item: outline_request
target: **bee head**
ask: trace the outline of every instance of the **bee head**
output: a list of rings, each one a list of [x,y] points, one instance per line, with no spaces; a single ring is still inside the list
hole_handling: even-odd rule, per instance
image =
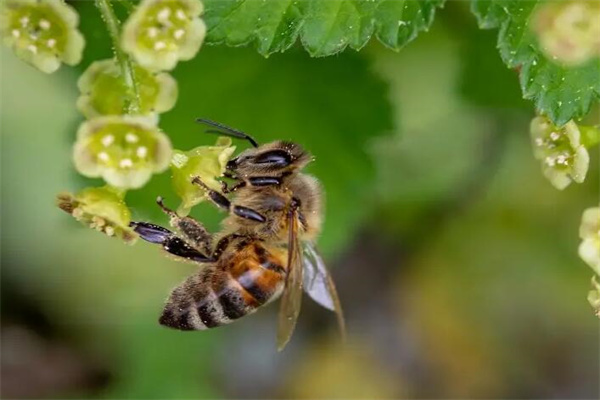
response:
[[[244,177],[261,175],[264,176],[279,175],[286,172],[291,172],[303,168],[312,160],[312,156],[307,152],[298,144],[286,141],[277,141],[254,148],[247,149],[238,156],[227,163],[226,169]]]

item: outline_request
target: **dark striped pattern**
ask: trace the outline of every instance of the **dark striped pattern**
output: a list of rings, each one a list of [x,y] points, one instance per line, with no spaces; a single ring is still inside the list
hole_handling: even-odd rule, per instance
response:
[[[280,260],[266,250],[260,243],[251,242],[241,249],[237,248],[234,255],[223,259],[225,264],[213,264],[202,270],[197,274],[190,277],[180,286],[173,291],[159,320],[162,325],[181,330],[200,330],[224,325],[251,313],[269,301],[280,292],[284,282],[285,270]]]
[[[178,313],[177,314],[176,309],[167,305],[164,310],[163,313],[159,319],[159,324],[169,327],[185,331],[196,330],[197,328],[190,324],[188,312]]]
[[[225,321],[222,320],[220,313],[217,309],[218,302],[213,299],[208,299],[198,306],[197,310],[201,320],[206,327],[209,328],[216,327],[222,325]]]
[[[256,283],[255,274],[251,271],[250,271],[238,277],[238,283],[256,300],[259,305],[263,305],[270,297],[270,293],[268,293]]]
[[[247,314],[247,309],[248,307],[245,302],[239,289],[229,287],[219,296],[219,300],[222,307],[223,312],[225,316],[232,320],[238,319]]]

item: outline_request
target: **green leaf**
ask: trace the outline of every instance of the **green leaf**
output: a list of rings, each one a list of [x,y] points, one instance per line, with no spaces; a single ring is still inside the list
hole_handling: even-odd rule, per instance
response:
[[[206,10],[204,18],[208,26],[207,42],[214,44],[224,43],[231,46],[246,45],[253,42],[260,54],[267,56],[275,52],[282,52],[290,48],[299,38],[306,49],[311,55],[317,57],[335,54],[349,47],[359,51],[374,34],[385,45],[397,51],[415,38],[419,32],[427,30],[433,21],[436,8],[443,6],[444,0],[272,0],[205,0]]]
[[[508,67],[518,69],[520,73],[520,82],[524,98],[533,100],[539,112],[545,114],[557,125],[562,125],[572,119],[578,119],[586,115],[593,103],[600,98],[600,60],[596,58],[576,67],[566,67],[552,61],[543,54],[529,25],[532,15],[541,2],[537,1],[503,0],[473,0],[470,7],[478,19],[480,28],[499,28],[498,47],[503,60]]]

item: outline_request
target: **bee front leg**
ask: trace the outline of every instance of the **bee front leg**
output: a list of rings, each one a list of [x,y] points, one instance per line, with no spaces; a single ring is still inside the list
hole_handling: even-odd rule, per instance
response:
[[[207,191],[208,196],[215,205],[232,213],[239,217],[259,222],[265,222],[266,218],[258,212],[252,209],[242,206],[236,205],[232,207],[231,202],[222,194],[208,187],[199,177],[195,177],[192,181],[192,183],[197,184]]]
[[[162,210],[170,217],[170,225],[178,230],[182,235],[187,240],[196,247],[207,253],[211,252],[213,236],[200,222],[191,217],[181,217],[174,211],[164,205],[163,198],[159,196],[157,199],[157,203]]]
[[[165,251],[176,256],[197,262],[211,262],[212,259],[190,246],[182,239],[169,230],[163,227],[149,223],[143,222],[131,222],[130,225],[136,233],[138,233],[142,239],[151,243],[160,244]]]

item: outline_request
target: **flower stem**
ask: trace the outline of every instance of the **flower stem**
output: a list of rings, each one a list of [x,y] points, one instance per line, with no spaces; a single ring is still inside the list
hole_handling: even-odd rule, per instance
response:
[[[140,109],[139,102],[139,95],[132,63],[128,55],[124,53],[120,46],[120,42],[119,21],[116,16],[109,0],[95,0],[95,3],[101,14],[106,25],[112,40],[116,59],[121,71],[122,76],[129,93],[129,101],[127,107],[127,114],[138,114]]]

